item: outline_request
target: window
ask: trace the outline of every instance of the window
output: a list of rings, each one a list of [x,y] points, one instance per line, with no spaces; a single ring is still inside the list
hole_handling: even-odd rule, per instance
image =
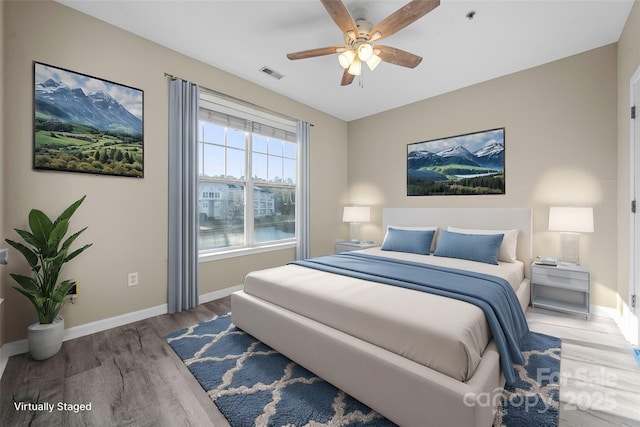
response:
[[[229,101],[214,98],[207,94],[201,95],[201,103],[198,140],[199,164],[199,199],[198,203],[199,221],[199,245],[201,254],[234,249],[257,247],[277,243],[296,242],[296,211],[297,151],[295,123],[280,118],[275,122],[267,113],[249,109],[245,106],[229,105]]]

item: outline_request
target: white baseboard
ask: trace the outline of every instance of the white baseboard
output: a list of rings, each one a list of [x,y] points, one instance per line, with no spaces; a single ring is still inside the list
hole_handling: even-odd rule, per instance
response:
[[[635,323],[635,319],[631,313],[629,313],[625,316],[619,314],[615,309],[615,315],[613,318],[621,331],[625,339],[631,344],[636,346],[639,344],[638,339],[638,335],[637,326]]]
[[[633,327],[629,323],[626,319],[621,316],[616,320],[617,325],[621,330],[625,338],[629,343],[638,346],[638,338]]]
[[[591,314],[610,318],[615,321],[623,336],[630,344],[637,344],[637,337],[633,336],[634,332],[631,331],[630,325],[627,324],[627,320],[621,315],[617,309],[608,307],[601,306],[591,305]]]
[[[590,305],[590,314],[596,315],[604,317],[610,318],[618,322],[619,318],[621,317],[617,309],[609,307],[602,306],[596,305]]]
[[[3,373],[9,358],[15,355],[24,353],[28,351],[28,344],[26,339],[22,339],[24,340],[15,341],[7,343],[2,346],[2,352],[0,362],[0,377],[2,372]]]
[[[80,325],[65,329],[63,341],[69,340],[92,334],[156,316],[168,313],[168,304],[164,304],[96,321]],[[0,347],[0,379],[10,357],[16,355],[28,352],[28,343],[26,339],[6,343]],[[200,295],[199,300],[201,304],[225,297],[238,290],[242,289],[244,285],[239,285]]]
[[[232,294],[232,293],[243,289],[244,285],[238,285],[232,287],[226,288],[221,290],[215,291],[200,295],[199,299],[199,303],[201,304],[223,298]]]

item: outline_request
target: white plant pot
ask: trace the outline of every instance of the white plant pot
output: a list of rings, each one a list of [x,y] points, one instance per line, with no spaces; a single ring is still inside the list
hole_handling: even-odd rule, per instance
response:
[[[60,350],[62,345],[64,333],[64,319],[59,315],[52,324],[47,324],[35,323],[28,326],[28,340],[30,355],[36,360],[42,360],[50,358]]]

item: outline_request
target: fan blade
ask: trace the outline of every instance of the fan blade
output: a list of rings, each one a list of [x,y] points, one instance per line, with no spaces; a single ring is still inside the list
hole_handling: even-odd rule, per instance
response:
[[[344,50],[344,46],[333,46],[327,47],[319,48],[297,52],[287,54],[287,59],[294,60],[303,59],[321,56],[335,54],[340,50]]]
[[[341,0],[321,0],[323,5],[336,24],[345,35],[349,35],[349,32],[353,32],[352,38],[354,39],[358,37],[359,31],[357,26],[354,20],[344,5]]]
[[[345,69],[343,73],[342,79],[341,82],[341,86],[345,86],[351,84],[353,81],[355,77],[355,76],[349,73],[347,69]]]
[[[383,61],[391,63],[397,65],[410,68],[415,68],[422,61],[422,57],[418,56],[402,50],[393,47],[385,46],[375,45],[374,49],[378,49],[381,51],[378,55]]]
[[[411,2],[402,7],[379,23],[369,33],[376,41],[388,37],[414,22],[440,5],[440,0],[412,0]],[[373,36],[378,32],[380,33],[380,37]]]

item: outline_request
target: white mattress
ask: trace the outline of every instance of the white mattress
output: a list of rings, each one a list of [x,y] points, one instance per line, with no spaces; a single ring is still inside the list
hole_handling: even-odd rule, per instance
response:
[[[459,381],[466,381],[472,376],[491,337],[491,333],[482,310],[469,303],[436,295],[334,274],[295,265],[287,265],[250,273],[245,280],[245,292],[388,350],[447,375]],[[385,251],[373,248],[361,252],[370,254],[477,271],[504,278],[517,290],[524,277],[524,267],[522,263],[501,263],[497,266],[462,260]]]

